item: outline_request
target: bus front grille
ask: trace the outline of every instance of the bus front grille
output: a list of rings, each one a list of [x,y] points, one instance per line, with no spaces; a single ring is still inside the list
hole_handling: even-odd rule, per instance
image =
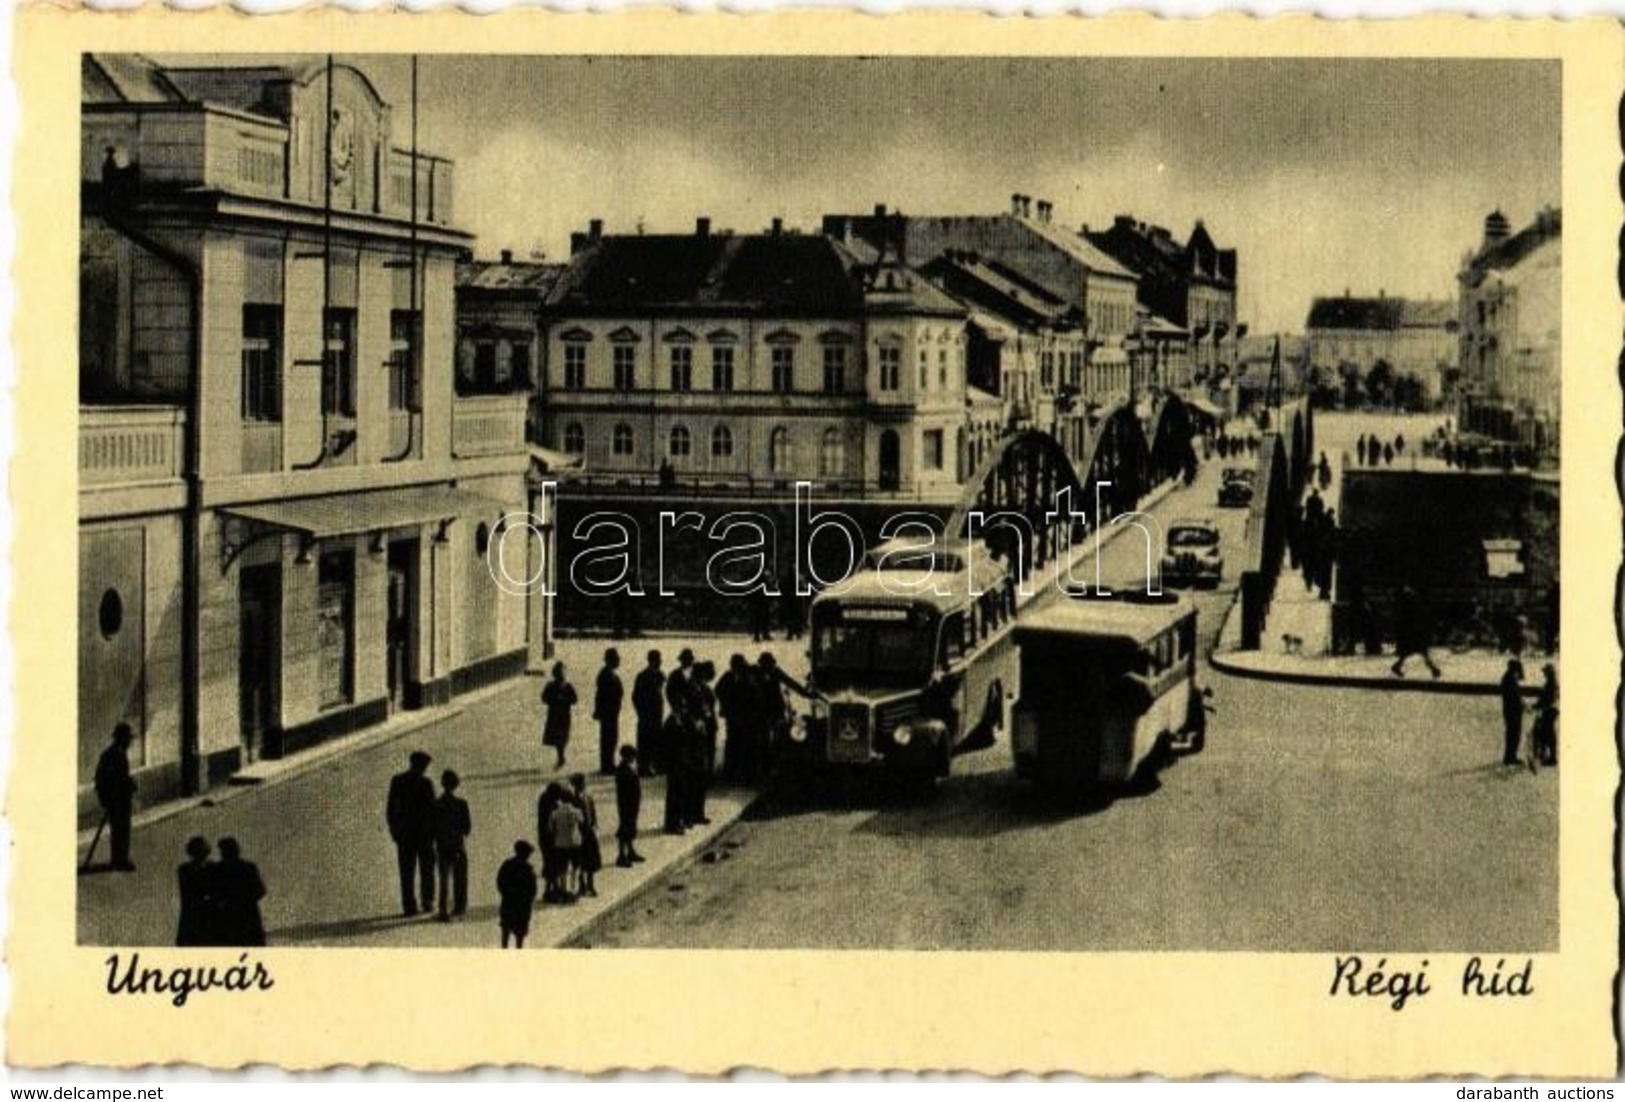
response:
[[[834,705],[831,710],[827,743],[827,753],[830,761],[836,763],[863,763],[870,760],[871,750],[869,711],[867,707],[860,705]]]

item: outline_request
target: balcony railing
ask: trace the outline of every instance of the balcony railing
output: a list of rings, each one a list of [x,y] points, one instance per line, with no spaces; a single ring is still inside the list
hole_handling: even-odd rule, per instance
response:
[[[460,398],[455,401],[453,413],[453,452],[458,459],[519,453],[525,450],[525,426],[528,397],[524,394]]]
[[[81,407],[79,441],[79,477],[81,486],[161,482],[179,479],[182,474],[184,413],[179,407],[143,406],[139,407]]]

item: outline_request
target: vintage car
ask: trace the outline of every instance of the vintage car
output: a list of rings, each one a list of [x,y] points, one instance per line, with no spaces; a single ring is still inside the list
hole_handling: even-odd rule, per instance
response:
[[[1254,495],[1254,483],[1255,471],[1249,468],[1232,468],[1223,469],[1217,504],[1222,507],[1245,507],[1251,505]]]
[[[1220,532],[1212,521],[1205,519],[1181,519],[1173,522],[1167,529],[1166,544],[1161,560],[1161,573],[1164,583],[1170,585],[1197,585],[1216,586],[1223,575],[1223,558],[1220,548]]]

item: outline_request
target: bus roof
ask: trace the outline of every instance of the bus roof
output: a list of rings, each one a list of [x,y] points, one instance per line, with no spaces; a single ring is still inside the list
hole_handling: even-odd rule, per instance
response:
[[[856,574],[820,594],[814,604],[830,602],[888,605],[898,607],[927,607],[941,614],[961,607],[971,600],[969,586],[972,580],[986,592],[1004,578],[1001,572],[990,577],[979,571],[974,578],[944,571],[868,570]]]
[[[1166,590],[1161,597],[1148,597],[1143,594],[1115,593],[1109,597],[1061,595],[1026,614],[1017,626],[1017,637],[1031,634],[1082,636],[1117,639],[1140,647],[1169,627],[1195,614],[1195,604],[1187,597]]]

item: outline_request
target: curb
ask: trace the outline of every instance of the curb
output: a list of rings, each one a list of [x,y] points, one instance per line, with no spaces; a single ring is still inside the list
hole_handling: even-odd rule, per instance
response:
[[[1246,652],[1231,651],[1222,654],[1217,652],[1209,655],[1209,666],[1227,675],[1254,680],[1307,685],[1312,686],[1458,695],[1498,695],[1500,688],[1496,682],[1377,677],[1348,674],[1277,670],[1267,669],[1248,663],[1234,661],[1233,655]],[[1538,696],[1540,685],[1524,684],[1522,691],[1525,696]]]

